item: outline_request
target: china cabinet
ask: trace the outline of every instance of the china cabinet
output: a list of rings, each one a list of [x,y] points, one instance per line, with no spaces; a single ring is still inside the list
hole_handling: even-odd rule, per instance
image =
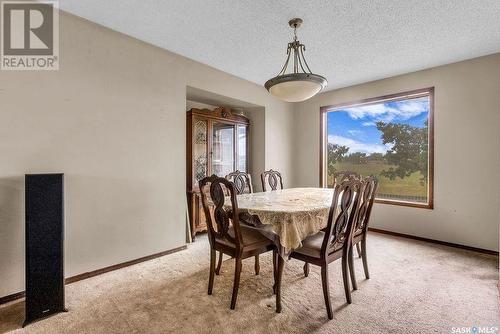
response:
[[[186,164],[188,209],[191,225],[191,234],[194,241],[196,233],[207,229],[205,216],[201,203],[198,182],[205,177],[214,174],[223,177],[236,170],[248,172],[249,126],[249,121],[245,116],[234,114],[229,108],[218,107],[213,110],[192,108],[187,113],[187,149]]]

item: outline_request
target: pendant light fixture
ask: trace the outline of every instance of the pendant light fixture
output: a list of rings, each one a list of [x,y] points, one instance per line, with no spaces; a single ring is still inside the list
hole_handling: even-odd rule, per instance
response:
[[[326,87],[328,81],[322,76],[317,74],[313,74],[308,65],[304,57],[305,45],[300,43],[297,38],[297,29],[302,24],[303,20],[299,18],[295,18],[289,21],[289,25],[294,29],[294,40],[288,44],[287,51],[287,57],[284,66],[278,75],[268,80],[264,86],[272,95],[284,101],[291,102],[298,102],[306,100],[314,96]],[[287,70],[291,59],[292,61],[292,70],[287,74]]]

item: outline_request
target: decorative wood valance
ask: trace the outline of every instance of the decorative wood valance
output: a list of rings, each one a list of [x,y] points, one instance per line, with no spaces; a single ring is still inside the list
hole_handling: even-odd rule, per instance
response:
[[[189,114],[210,118],[223,119],[226,121],[241,123],[248,124],[250,123],[248,118],[242,115],[235,114],[230,108],[224,107],[218,107],[212,110],[208,109],[203,109],[193,108],[188,111],[188,115]]]

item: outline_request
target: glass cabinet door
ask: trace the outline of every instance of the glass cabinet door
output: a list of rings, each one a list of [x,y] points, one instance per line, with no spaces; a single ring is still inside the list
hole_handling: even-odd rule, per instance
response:
[[[193,157],[194,161],[193,166],[193,184],[197,186],[198,185],[198,181],[202,179],[207,176],[208,162],[208,146],[207,142],[208,136],[208,124],[207,120],[195,120],[194,124],[193,133]]]
[[[212,138],[211,167],[212,173],[222,177],[234,171],[234,133],[235,129],[234,125],[216,122],[214,122],[212,131],[213,135]]]
[[[243,172],[247,172],[247,161],[248,157],[247,146],[247,141],[248,133],[247,135],[248,127],[245,125],[238,125],[237,128],[237,165],[236,169]]]

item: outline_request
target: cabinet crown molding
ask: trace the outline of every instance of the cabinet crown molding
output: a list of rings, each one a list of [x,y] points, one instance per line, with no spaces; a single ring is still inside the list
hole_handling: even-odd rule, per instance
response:
[[[188,111],[188,115],[189,114],[211,118],[225,119],[229,121],[248,124],[250,123],[248,118],[242,115],[237,114],[233,113],[232,109],[225,107],[218,107],[212,110],[205,108],[203,109],[193,108]]]

